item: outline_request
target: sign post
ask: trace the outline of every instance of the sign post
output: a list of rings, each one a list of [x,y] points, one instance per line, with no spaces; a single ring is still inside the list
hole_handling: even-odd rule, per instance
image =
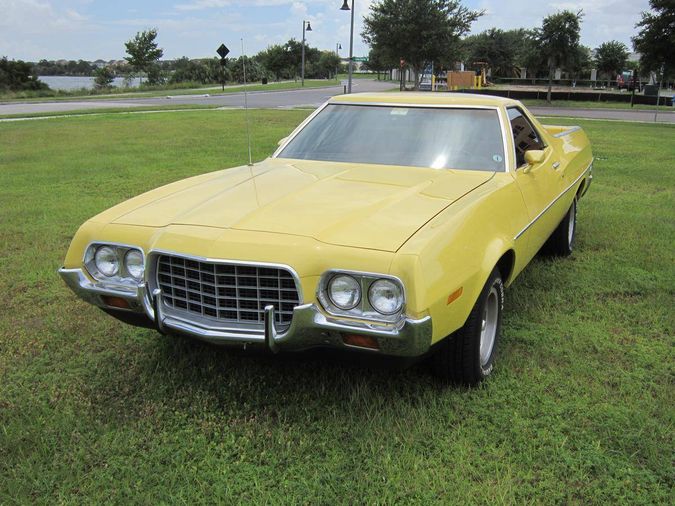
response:
[[[226,57],[230,52],[228,48],[223,44],[221,44],[216,51],[220,57],[221,71],[221,79],[222,91],[224,91],[225,81],[225,67],[227,63],[227,59]]]

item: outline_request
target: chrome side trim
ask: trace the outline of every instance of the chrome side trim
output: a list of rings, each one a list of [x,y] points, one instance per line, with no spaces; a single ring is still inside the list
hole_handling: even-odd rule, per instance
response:
[[[558,138],[563,137],[570,134],[575,132],[581,130],[581,126],[574,126],[569,129],[558,133],[553,135],[553,137]]]
[[[514,237],[514,241],[518,239],[538,220],[561,198],[571,189],[584,177],[592,170],[593,160],[589,165],[575,181],[571,184],[539,213],[539,214]]]

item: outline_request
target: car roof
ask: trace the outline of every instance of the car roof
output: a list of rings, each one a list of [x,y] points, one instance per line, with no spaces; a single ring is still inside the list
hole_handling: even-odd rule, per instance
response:
[[[437,92],[385,92],[383,93],[357,93],[341,95],[336,95],[329,100],[330,103],[360,103],[375,104],[428,105],[478,106],[497,107],[519,104],[515,100],[503,97],[479,94],[467,93]]]

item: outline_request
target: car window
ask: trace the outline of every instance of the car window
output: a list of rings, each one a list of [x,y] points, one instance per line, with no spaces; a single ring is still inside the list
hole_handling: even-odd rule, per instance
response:
[[[526,163],[524,156],[526,151],[531,150],[541,150],[545,148],[545,144],[529,121],[518,108],[508,108],[507,110],[513,136],[516,155],[516,166],[519,167]]]
[[[463,108],[410,107],[402,106],[329,104],[293,138],[277,157],[284,158],[421,167],[444,169],[495,171],[505,171],[504,142],[497,109]]]

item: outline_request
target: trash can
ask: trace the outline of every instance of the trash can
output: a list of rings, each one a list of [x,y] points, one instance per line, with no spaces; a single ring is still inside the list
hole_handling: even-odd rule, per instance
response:
[[[263,77],[262,80],[262,84],[264,85],[268,84],[268,79],[267,77]]]

